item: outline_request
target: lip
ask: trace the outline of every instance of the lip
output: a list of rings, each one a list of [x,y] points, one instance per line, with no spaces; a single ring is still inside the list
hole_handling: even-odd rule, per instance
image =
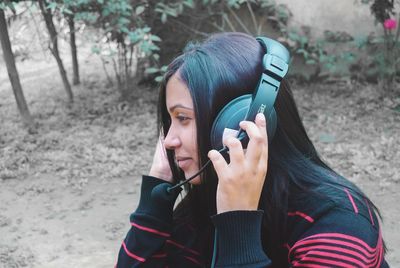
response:
[[[184,169],[188,167],[191,163],[192,159],[188,157],[177,157],[176,159],[179,167],[182,169]]]

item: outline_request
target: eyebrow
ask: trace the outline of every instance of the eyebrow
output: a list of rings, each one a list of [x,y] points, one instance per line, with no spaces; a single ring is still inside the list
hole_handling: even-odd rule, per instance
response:
[[[189,110],[193,110],[193,108],[187,107],[181,104],[177,104],[169,108],[169,110],[171,113],[177,108],[181,108]]]

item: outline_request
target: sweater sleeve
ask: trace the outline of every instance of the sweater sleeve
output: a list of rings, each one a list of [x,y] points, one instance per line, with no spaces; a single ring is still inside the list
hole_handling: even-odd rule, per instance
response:
[[[131,227],[122,243],[119,253],[116,267],[165,267],[167,259],[167,254],[164,250],[164,245],[171,235],[172,227],[172,223],[173,207],[180,190],[168,194],[166,191],[168,187],[173,185],[154,177],[147,176],[143,176],[139,204],[135,212],[130,215],[130,223]]]
[[[217,244],[216,267],[246,267],[250,268],[269,267],[271,262],[262,249],[261,236],[261,226],[263,211],[230,211],[213,216],[212,220],[216,229],[217,235]]]
[[[389,267],[384,258],[384,246],[380,230],[377,222],[373,221],[372,214],[370,219],[363,216],[357,211],[355,212],[344,209],[334,208],[320,218],[314,221],[311,217],[302,219],[308,223],[309,228],[305,229],[303,233],[298,237],[294,238],[288,247],[289,251],[288,257],[290,262],[290,267],[368,267],[372,268],[383,267]]]

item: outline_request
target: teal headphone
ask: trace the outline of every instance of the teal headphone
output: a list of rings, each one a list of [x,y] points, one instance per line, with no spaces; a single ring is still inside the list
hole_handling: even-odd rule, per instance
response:
[[[252,94],[243,95],[229,102],[218,114],[212,126],[210,139],[212,148],[218,150],[224,147],[222,141],[225,131],[234,131],[238,139],[242,141],[243,148],[247,148],[248,139],[247,135],[239,126],[240,121],[246,120],[249,121],[254,121],[257,113],[264,113],[267,123],[267,131],[270,142],[275,134],[277,123],[277,117],[274,105],[279,89],[281,81],[287,73],[290,58],[289,51],[279,42],[269,38],[263,37],[257,37],[256,39],[262,46],[266,52],[263,57],[262,63],[263,65],[263,72],[256,88]]]

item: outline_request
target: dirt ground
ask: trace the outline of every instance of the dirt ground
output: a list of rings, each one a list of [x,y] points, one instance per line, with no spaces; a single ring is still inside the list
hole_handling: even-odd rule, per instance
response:
[[[26,99],[39,127],[37,134],[28,134],[22,127],[4,64],[0,63],[0,257],[0,268],[27,267],[113,267],[122,240],[129,227],[129,215],[136,207],[140,182],[140,174],[148,172],[156,138],[156,89],[144,87],[135,88],[135,99],[130,102],[120,102],[118,92],[109,86],[95,56],[88,56],[82,59],[81,70],[82,84],[74,87],[75,102],[70,108],[65,102],[66,98],[58,72],[52,59],[42,60],[29,59],[17,63]],[[355,182],[365,191],[381,210],[384,221],[382,227],[388,250],[387,259],[392,267],[400,267],[400,212],[397,203],[400,196],[400,95],[387,95],[376,85],[332,84],[322,84],[310,86],[293,85],[293,90],[308,132],[325,160],[343,175]]]

